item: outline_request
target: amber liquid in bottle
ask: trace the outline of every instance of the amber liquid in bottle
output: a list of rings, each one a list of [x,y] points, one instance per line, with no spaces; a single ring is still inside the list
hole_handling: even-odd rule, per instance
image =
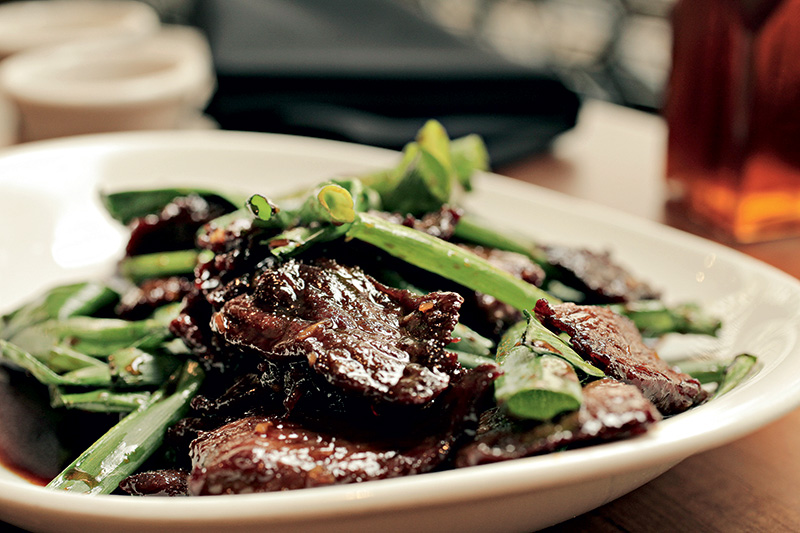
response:
[[[800,0],[681,0],[673,12],[674,33],[673,64],[664,113],[669,129],[667,176],[670,185],[690,211],[740,242],[750,242],[800,235]]]

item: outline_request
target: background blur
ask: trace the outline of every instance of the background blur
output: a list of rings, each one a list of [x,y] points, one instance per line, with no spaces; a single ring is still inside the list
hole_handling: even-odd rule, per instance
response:
[[[454,33],[479,42],[511,60],[536,67],[552,67],[572,89],[583,95],[654,112],[660,108],[670,62],[671,34],[669,15],[676,0],[400,0]]]
[[[440,26],[452,34],[478,44],[522,65],[553,68],[573,90],[583,95],[649,111],[660,109],[670,62],[671,34],[669,15],[676,0],[392,0]],[[143,0],[155,8],[166,22],[186,23],[191,20],[195,0]]]
[[[556,136],[574,126],[582,99],[595,98],[654,113],[660,112],[670,64],[671,34],[669,16],[675,0],[140,0],[154,8],[164,23],[197,26],[209,40],[216,77],[215,92],[205,112],[221,129],[285,133],[329,138],[397,149],[414,135],[426,118],[439,118],[453,138],[476,132],[486,140],[493,162],[501,165],[547,149]]]

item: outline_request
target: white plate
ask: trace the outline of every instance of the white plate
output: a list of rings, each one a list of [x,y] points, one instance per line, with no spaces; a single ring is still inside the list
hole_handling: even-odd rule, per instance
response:
[[[726,319],[719,340],[671,341],[663,349],[665,354],[701,351],[717,358],[745,351],[756,353],[762,362],[757,374],[728,395],[662,423],[645,436],[599,446],[485,466],[384,481],[273,494],[170,499],[71,495],[31,485],[7,470],[0,470],[0,518],[29,529],[62,532],[107,529],[136,532],[149,529],[178,531],[302,531],[407,530],[517,531],[541,528],[595,508],[646,483],[686,457],[736,439],[781,416],[800,404],[800,360],[797,334],[800,330],[800,282],[776,270],[721,246],[652,223],[494,175],[484,175],[469,203],[497,220],[548,242],[580,243],[613,250],[620,261],[665,290],[670,301],[695,300]],[[320,179],[392,164],[398,154],[366,147],[304,138],[213,131],[113,134],[46,142],[10,149],[0,160],[0,273],[1,312],[54,283],[107,274],[125,242],[121,230],[109,220],[97,202],[97,187],[147,187],[178,183],[225,187],[274,195]]]

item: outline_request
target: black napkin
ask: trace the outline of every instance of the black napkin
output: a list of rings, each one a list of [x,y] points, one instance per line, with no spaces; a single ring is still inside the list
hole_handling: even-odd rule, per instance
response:
[[[580,99],[552,73],[512,64],[489,51],[454,36],[392,0],[198,0],[193,21],[210,39],[219,86],[206,112],[224,129],[288,133],[338,139],[399,150],[429,117],[440,120],[452,138],[476,132],[484,137],[495,166],[546,149],[553,138],[574,125]]]

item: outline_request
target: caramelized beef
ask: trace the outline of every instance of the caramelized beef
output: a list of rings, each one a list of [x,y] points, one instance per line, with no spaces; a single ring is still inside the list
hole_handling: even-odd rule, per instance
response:
[[[297,489],[335,484],[350,483],[424,473],[441,466],[469,430],[474,433],[478,412],[484,409],[491,395],[491,383],[496,377],[495,368],[487,366],[461,373],[454,379],[453,385],[426,410],[418,411],[419,419],[397,422],[422,425],[416,433],[388,434],[363,425],[359,433],[339,432],[326,420],[324,430],[278,417],[251,416],[234,421],[213,431],[203,433],[191,444],[192,472],[189,481],[189,492],[194,495],[246,493]]]
[[[216,202],[193,194],[176,198],[168,204],[158,213],[134,219],[129,225],[131,233],[126,249],[127,255],[131,256],[150,253],[194,248],[195,242],[195,236],[198,229],[204,224],[226,212],[230,208],[222,202]]]
[[[212,330],[228,345],[257,352],[271,360],[304,358],[317,373],[338,387],[390,402],[422,404],[434,398],[448,386],[450,375],[458,366],[455,357],[443,349],[451,341],[451,332],[457,321],[462,298],[454,293],[437,293],[421,296],[383,286],[357,269],[345,268],[332,261],[320,260],[313,265],[290,261],[263,273],[255,280],[252,293],[239,295],[225,303],[211,321]]]
[[[217,352],[212,345],[212,333],[209,325],[212,311],[211,307],[198,291],[194,291],[187,295],[183,302],[183,306],[180,313],[170,324],[169,330],[177,337],[183,340],[184,344],[202,361],[213,363]]]
[[[188,496],[187,486],[188,472],[182,470],[170,469],[161,470],[146,471],[128,477],[120,483],[119,488],[131,495],[138,496]]]
[[[115,309],[115,313],[121,318],[128,320],[139,320],[150,316],[154,310],[160,306],[181,301],[194,287],[193,282],[185,277],[172,276],[172,277],[147,280],[124,294]]]
[[[204,230],[198,237],[196,242],[197,246],[203,249],[209,250],[217,254],[226,253],[242,247],[253,230],[252,218],[244,216],[231,221],[212,220],[205,224]]]
[[[537,316],[547,328],[569,334],[573,346],[578,353],[609,375],[625,382],[636,385],[664,414],[676,414],[707,400],[707,393],[696,379],[672,369],[653,349],[646,345],[632,321],[606,308],[594,306],[580,306],[570,303],[551,305],[546,300],[539,300],[534,308]]]
[[[570,446],[587,444],[632,436],[645,432],[650,425],[660,420],[661,416],[651,402],[646,399],[636,387],[610,378],[606,378],[591,383],[583,388],[583,404],[577,411],[564,415],[554,422],[536,423],[514,420],[504,415],[497,407],[484,413],[475,440],[458,451],[456,466],[462,467],[501,461],[551,452]]]
[[[660,298],[660,294],[645,282],[636,278],[624,268],[613,261],[608,253],[598,253],[585,249],[560,246],[548,246],[544,248],[549,263],[558,268],[563,283],[584,293],[585,297],[582,303],[588,304],[605,303],[617,303]]]
[[[201,432],[207,431],[211,431],[224,424],[226,420],[215,417],[188,416],[183,418],[168,428],[165,437],[165,444],[177,452],[180,456],[176,458],[178,463],[186,461],[186,469],[190,468],[191,464],[188,456],[188,452],[191,442],[199,436]]]
[[[433,447],[411,450],[404,453],[399,450],[350,441],[306,429],[294,423],[263,417],[248,417],[228,424],[217,430],[202,435],[192,443],[193,470],[189,482],[190,494],[197,495],[232,494],[288,490],[401,476],[427,471],[442,460],[443,451]]]
[[[541,266],[540,266],[529,258],[519,253],[474,245],[460,244],[459,246],[470,251],[483,258],[495,266],[535,286],[541,286],[545,277],[545,273]]]
[[[256,373],[248,373],[236,377],[232,385],[228,387],[221,393],[212,397],[205,395],[196,395],[191,402],[191,407],[200,414],[214,417],[235,416],[250,412],[263,412],[281,403],[273,394],[273,390],[264,386],[261,376]]]
[[[260,232],[253,232],[242,240],[241,246],[223,253],[217,253],[212,260],[198,265],[195,273],[197,286],[216,310],[226,300],[231,298],[231,292],[241,293],[249,284],[252,276],[274,266],[277,262],[276,258],[269,253],[267,244],[266,235]]]

